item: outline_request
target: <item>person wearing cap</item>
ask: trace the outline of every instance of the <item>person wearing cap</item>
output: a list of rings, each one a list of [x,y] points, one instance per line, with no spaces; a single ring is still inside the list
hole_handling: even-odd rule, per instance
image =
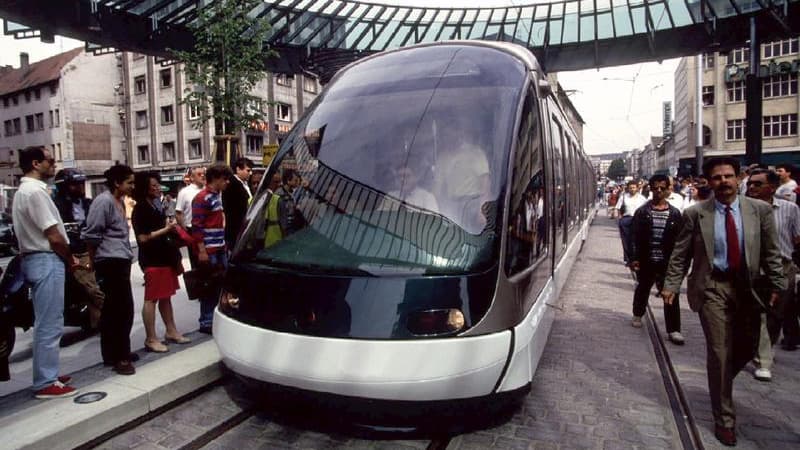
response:
[[[87,198],[85,194],[86,175],[76,168],[66,168],[59,171],[55,176],[56,191],[54,197],[54,202],[67,231],[72,253],[79,260],[82,267],[89,263],[89,254],[85,243],[81,237],[81,231],[86,227],[86,219],[92,199]],[[73,273],[75,280],[86,292],[88,301],[87,305],[91,328],[95,330],[98,326],[105,297],[96,280],[95,271],[82,270]]]

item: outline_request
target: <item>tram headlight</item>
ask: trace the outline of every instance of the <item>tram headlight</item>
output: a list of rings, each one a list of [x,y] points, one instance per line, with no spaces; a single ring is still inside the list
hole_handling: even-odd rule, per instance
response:
[[[240,304],[240,300],[238,296],[230,292],[225,289],[223,289],[221,293],[219,303],[219,307],[222,311],[227,312],[232,312],[238,310]]]
[[[412,334],[423,336],[428,335],[434,335],[454,333],[462,329],[465,325],[465,321],[463,313],[459,309],[451,308],[449,309],[437,309],[417,311],[410,313],[408,317],[407,326],[409,330]]]

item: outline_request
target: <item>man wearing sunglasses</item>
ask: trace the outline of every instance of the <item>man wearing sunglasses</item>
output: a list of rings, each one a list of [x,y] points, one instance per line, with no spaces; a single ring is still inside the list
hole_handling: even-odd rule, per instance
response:
[[[794,289],[794,280],[798,270],[792,259],[795,246],[800,242],[800,209],[793,203],[776,197],[776,191],[780,185],[779,175],[774,171],[763,169],[756,169],[751,174],[748,180],[747,196],[767,202],[771,205],[778,235],[778,243],[785,275],[788,281],[787,289],[782,292],[781,298],[776,308],[761,314],[761,330],[757,355],[754,361],[757,366],[754,376],[759,381],[771,381],[772,377],[771,369],[773,362],[772,346],[777,340],[782,325],[784,334],[783,348],[792,351],[800,340],[800,330],[798,326],[798,315]],[[779,316],[782,309],[782,321]]]
[[[660,293],[663,286],[667,265],[675,243],[676,238],[682,226],[682,218],[680,210],[669,203],[668,198],[672,191],[669,178],[664,175],[654,175],[649,181],[652,199],[636,210],[632,223],[633,243],[633,260],[631,267],[637,274],[638,283],[634,294],[632,327],[642,328],[642,317],[645,312],[652,287],[655,283]],[[680,331],[680,308],[676,296],[675,300],[664,308],[667,335],[670,341],[677,345],[684,345],[684,339]]]
[[[59,376],[59,342],[63,332],[63,321],[65,270],[74,270],[81,265],[71,252],[66,231],[57,209],[48,192],[46,181],[54,177],[55,171],[55,161],[48,149],[36,146],[26,148],[19,152],[19,162],[24,175],[21,179],[20,186],[14,198],[12,212],[14,229],[22,256],[22,271],[25,281],[31,288],[32,301],[34,309],[33,386],[36,398],[47,399],[74,395],[76,390],[66,384],[70,377]]]

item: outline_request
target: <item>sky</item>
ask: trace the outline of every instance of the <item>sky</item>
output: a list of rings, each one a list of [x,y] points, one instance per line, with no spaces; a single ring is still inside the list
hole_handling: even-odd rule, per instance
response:
[[[584,127],[584,149],[589,154],[615,153],[643,147],[649,142],[651,135],[659,137],[662,133],[662,101],[673,101],[674,89],[674,72],[679,60],[673,59],[658,63],[647,63],[609,68],[559,73],[557,77],[586,123]],[[38,38],[17,40],[9,36],[0,36],[0,65],[19,66],[19,52],[27,52],[30,56],[30,62],[34,62],[64,51],[83,46],[83,42],[57,36],[53,44],[42,43]],[[484,0],[479,3],[484,7],[496,4],[514,4],[506,0]],[[451,6],[476,6],[477,2],[473,0],[459,0]],[[431,4],[430,0],[403,0],[402,4]]]

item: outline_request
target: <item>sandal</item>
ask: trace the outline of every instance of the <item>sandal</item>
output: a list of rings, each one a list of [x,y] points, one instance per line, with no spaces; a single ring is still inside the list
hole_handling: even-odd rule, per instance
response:
[[[180,336],[176,337],[165,336],[165,340],[172,343],[179,344],[187,344],[192,342],[192,340],[191,339],[184,336]]]
[[[144,347],[147,352],[162,353],[168,352],[169,348],[165,345],[160,342],[150,343],[145,342]]]

